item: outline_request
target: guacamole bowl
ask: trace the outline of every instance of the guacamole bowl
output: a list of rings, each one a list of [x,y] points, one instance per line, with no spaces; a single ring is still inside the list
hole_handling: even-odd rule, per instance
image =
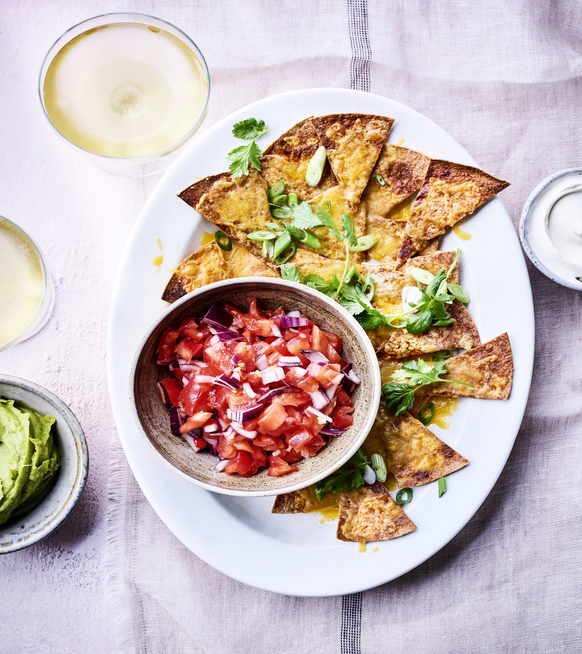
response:
[[[31,410],[40,416],[53,416],[55,420],[51,430],[55,445],[60,457],[60,465],[49,481],[26,501],[17,505],[6,522],[0,525],[0,554],[21,550],[40,541],[60,526],[69,515],[84,489],[88,471],[88,451],[84,435],[79,423],[71,411],[61,400],[48,390],[30,381],[10,376],[0,375],[0,397],[5,400],[14,400],[14,407]],[[8,447],[0,441],[0,447]]]

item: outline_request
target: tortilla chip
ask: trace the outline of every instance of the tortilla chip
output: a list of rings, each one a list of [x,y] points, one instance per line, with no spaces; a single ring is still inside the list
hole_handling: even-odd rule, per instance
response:
[[[446,378],[462,381],[473,385],[473,388],[461,384],[447,383],[434,383],[421,388],[418,395],[431,396],[466,397],[488,400],[507,400],[511,392],[513,373],[513,361],[511,347],[507,332],[465,353],[446,359],[447,371]]]
[[[316,187],[309,186],[305,180],[306,170],[310,160],[321,145],[316,131],[310,117],[293,126],[266,149],[261,160],[261,174],[271,187],[279,181],[285,182],[285,193],[296,193],[300,200],[309,201],[337,183],[333,177],[328,161],[326,163],[321,180]]]
[[[388,453],[386,461],[387,466],[394,475],[400,488],[419,486],[434,481],[466,466],[470,462],[452,449],[419,421],[407,412],[400,416],[396,416],[386,411],[386,416],[384,420],[384,438]]]
[[[401,202],[420,189],[425,178],[430,162],[430,158],[418,152],[390,144],[385,143],[361,199],[367,202],[368,215],[383,218],[388,217],[388,213]],[[376,178],[377,174],[383,179],[384,185]]]
[[[506,181],[495,178],[476,168],[439,160],[431,160],[425,179],[413,205],[411,215],[407,223],[407,234],[402,244],[398,259],[401,266],[413,253],[422,249],[427,241],[444,233],[447,228],[452,226],[475,210],[509,185]]]
[[[358,203],[365,188],[393,123],[393,119],[380,116],[363,114],[338,114],[313,118],[312,121],[321,142],[325,146],[332,171],[342,187],[344,196],[349,202]]]
[[[279,277],[279,275],[245,248],[237,243],[233,243],[233,249],[229,252],[223,252],[214,241],[202,247],[183,261],[174,269],[173,274],[164,291],[161,299],[171,303],[190,292],[211,283],[237,277]]]
[[[299,269],[302,279],[305,275],[314,274],[321,276],[326,282],[330,282],[334,274],[340,279],[344,269],[344,263],[343,261],[326,258],[306,249],[298,248],[294,257],[288,262],[294,265]]]
[[[355,204],[346,200],[343,195],[343,190],[339,185],[329,189],[313,200],[312,204],[320,205],[327,201],[331,204],[330,213],[335,225],[341,230],[341,213],[344,212],[348,214],[354,224],[355,234],[358,239],[366,233],[366,203]],[[310,229],[319,239],[322,247],[315,249],[300,243],[299,247],[331,259],[345,260],[345,244],[334,237],[327,226]],[[352,252],[349,259],[355,263],[366,258],[364,253]]]
[[[367,235],[376,236],[378,240],[377,244],[368,250],[368,255],[370,259],[380,262],[396,261],[402,242],[406,235],[406,221],[383,218],[368,214],[367,219]]]
[[[307,513],[319,511],[333,507],[338,507],[339,503],[339,494],[326,493],[321,500],[316,497],[314,484],[298,491],[279,495],[276,498],[271,512],[277,514],[288,514]]]
[[[412,334],[404,329],[395,329],[388,327],[381,327],[367,332],[379,356],[390,358],[400,358],[447,349],[463,348],[468,349],[480,344],[478,331],[464,305],[455,300],[447,309],[455,322],[447,327],[434,327],[421,334]],[[405,286],[416,286],[416,283],[409,273],[410,268],[415,267],[421,268],[435,274],[442,268],[449,269],[456,254],[452,252],[438,252],[434,254],[415,257],[399,270],[395,270],[396,262],[380,264],[376,264],[368,262],[361,264],[359,272],[365,279],[369,274],[374,278],[376,287],[372,305],[386,315],[395,315],[403,312],[402,301],[402,291]],[[458,283],[458,266],[449,277],[450,283]]]
[[[414,531],[416,527],[414,524],[381,484],[377,483],[371,486],[362,486],[350,492],[345,491],[340,494],[340,511],[337,532],[337,538],[344,541],[368,543],[393,539]]]
[[[266,183],[251,165],[248,176],[235,178],[229,173],[223,173],[203,179],[180,193],[179,197],[210,221],[216,225],[230,237],[260,255],[260,247],[255,242],[247,240],[246,234],[264,229],[266,223],[272,220],[265,189]]]

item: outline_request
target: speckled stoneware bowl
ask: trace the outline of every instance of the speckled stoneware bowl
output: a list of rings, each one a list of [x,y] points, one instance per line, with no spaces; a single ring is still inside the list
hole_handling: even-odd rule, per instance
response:
[[[48,390],[32,382],[14,377],[4,375],[0,375],[0,396],[4,399],[15,400],[15,404],[24,406],[42,415],[52,415],[57,419],[52,428],[61,456],[61,463],[54,480],[40,497],[16,509],[9,521],[0,526],[0,555],[23,549],[40,541],[60,526],[69,515],[80,496],[84,488],[88,472],[88,452],[85,438],[79,423],[71,411],[61,400]]]
[[[381,383],[378,363],[372,344],[356,320],[337,303],[324,295],[305,286],[278,279],[242,278],[214,283],[191,293],[170,306],[149,330],[139,347],[132,368],[130,391],[136,420],[147,443],[165,464],[180,477],[214,492],[245,496],[263,496],[280,494],[303,488],[329,475],[350,458],[364,441],[374,422],[380,401]],[[266,469],[249,478],[214,471],[218,458],[203,450],[197,453],[180,437],[171,434],[168,409],[163,403],[156,384],[169,376],[167,367],[156,365],[156,350],[164,329],[178,326],[185,317],[201,318],[212,304],[229,303],[246,312],[249,297],[257,297],[260,307],[272,309],[282,306],[286,311],[300,310],[320,327],[339,335],[343,344],[342,357],[351,364],[361,383],[352,395],[354,401],[353,426],[341,436],[334,438],[317,456],[298,462],[299,471],[278,477],[268,477]]]

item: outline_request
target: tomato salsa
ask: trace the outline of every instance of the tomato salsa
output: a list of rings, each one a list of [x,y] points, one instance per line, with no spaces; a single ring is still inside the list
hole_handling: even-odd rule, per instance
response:
[[[295,464],[305,458],[316,456],[332,438],[340,435],[352,425],[353,402],[350,395],[360,382],[349,363],[342,359],[342,343],[337,335],[321,329],[300,311],[285,312],[281,307],[273,311],[259,309],[255,298],[250,298],[248,314],[230,305],[213,305],[202,319],[186,318],[178,328],[170,328],[163,333],[157,351],[159,365],[167,366],[172,375],[158,384],[164,403],[169,407],[171,432],[183,437],[196,452],[204,449],[219,457],[215,470],[248,477],[267,467],[269,476],[280,476],[299,470]]]

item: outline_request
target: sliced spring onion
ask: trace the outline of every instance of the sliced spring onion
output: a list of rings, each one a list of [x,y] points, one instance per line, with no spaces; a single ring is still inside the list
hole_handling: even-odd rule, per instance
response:
[[[232,251],[232,242],[230,238],[227,234],[220,230],[215,232],[215,240],[218,246],[224,251]]]
[[[288,196],[285,194],[281,194],[271,199],[271,204],[280,207],[286,207],[288,202]]]
[[[429,402],[422,407],[419,412],[419,419],[422,424],[427,426],[431,422],[434,417],[435,413],[435,406],[433,402]]]
[[[439,499],[445,493],[447,489],[446,483],[446,479],[447,478],[443,477],[438,480],[438,489]]]
[[[318,185],[322,176],[326,161],[326,150],[324,146],[320,146],[315,153],[309,162],[306,173],[306,181],[309,186],[314,187]]]
[[[376,477],[379,482],[385,482],[387,477],[387,470],[386,465],[384,459],[380,454],[374,453],[371,457],[371,466],[375,473]]]
[[[350,247],[350,251],[355,252],[360,252],[365,251],[376,245],[378,241],[378,237],[373,235],[366,235],[357,239],[357,244]]]
[[[461,285],[449,283],[448,288],[449,293],[456,299],[465,304],[469,303],[470,299],[469,295],[465,289]]]
[[[279,181],[273,185],[274,186],[270,188],[269,193],[271,199],[272,199],[283,193],[285,190],[285,184],[283,181]]]
[[[408,269],[410,276],[416,281],[428,285],[434,279],[434,275],[428,271],[416,267],[412,267]]]
[[[261,230],[247,234],[248,239],[261,242],[262,241],[273,240],[277,238],[277,235],[271,231],[265,230]]]
[[[272,258],[274,249],[274,246],[273,241],[269,240],[270,241],[263,241],[262,247],[261,254],[264,258]]]
[[[349,284],[353,277],[358,274],[356,268],[356,266],[352,266],[346,275],[344,281],[345,284]]]
[[[363,470],[364,481],[369,485],[373,485],[376,481],[377,478],[375,473],[373,469],[368,465],[366,465]]]
[[[275,257],[275,263],[278,265],[282,265],[286,263],[290,259],[293,257],[296,251],[297,247],[296,243],[291,242],[290,246],[286,249],[277,257]]]
[[[376,174],[375,177],[381,186],[385,186],[386,183],[384,179],[380,174]]]
[[[365,281],[362,290],[366,295],[371,302],[375,294],[375,282],[372,276],[368,276]]]
[[[326,200],[321,206],[320,204],[322,210],[328,213],[331,211],[331,202],[328,200]]]
[[[274,244],[273,257],[276,259],[280,255],[291,245],[292,241],[290,234],[287,232],[283,232],[277,239]]]
[[[395,502],[402,506],[405,505],[411,501],[413,497],[413,492],[411,488],[405,488],[398,491],[396,495]]]
[[[274,218],[281,219],[286,219],[291,217],[291,210],[287,207],[271,207],[270,213]]]
[[[297,194],[293,193],[289,193],[288,196],[288,203],[290,207],[293,204],[297,205],[298,203],[298,198]]]

